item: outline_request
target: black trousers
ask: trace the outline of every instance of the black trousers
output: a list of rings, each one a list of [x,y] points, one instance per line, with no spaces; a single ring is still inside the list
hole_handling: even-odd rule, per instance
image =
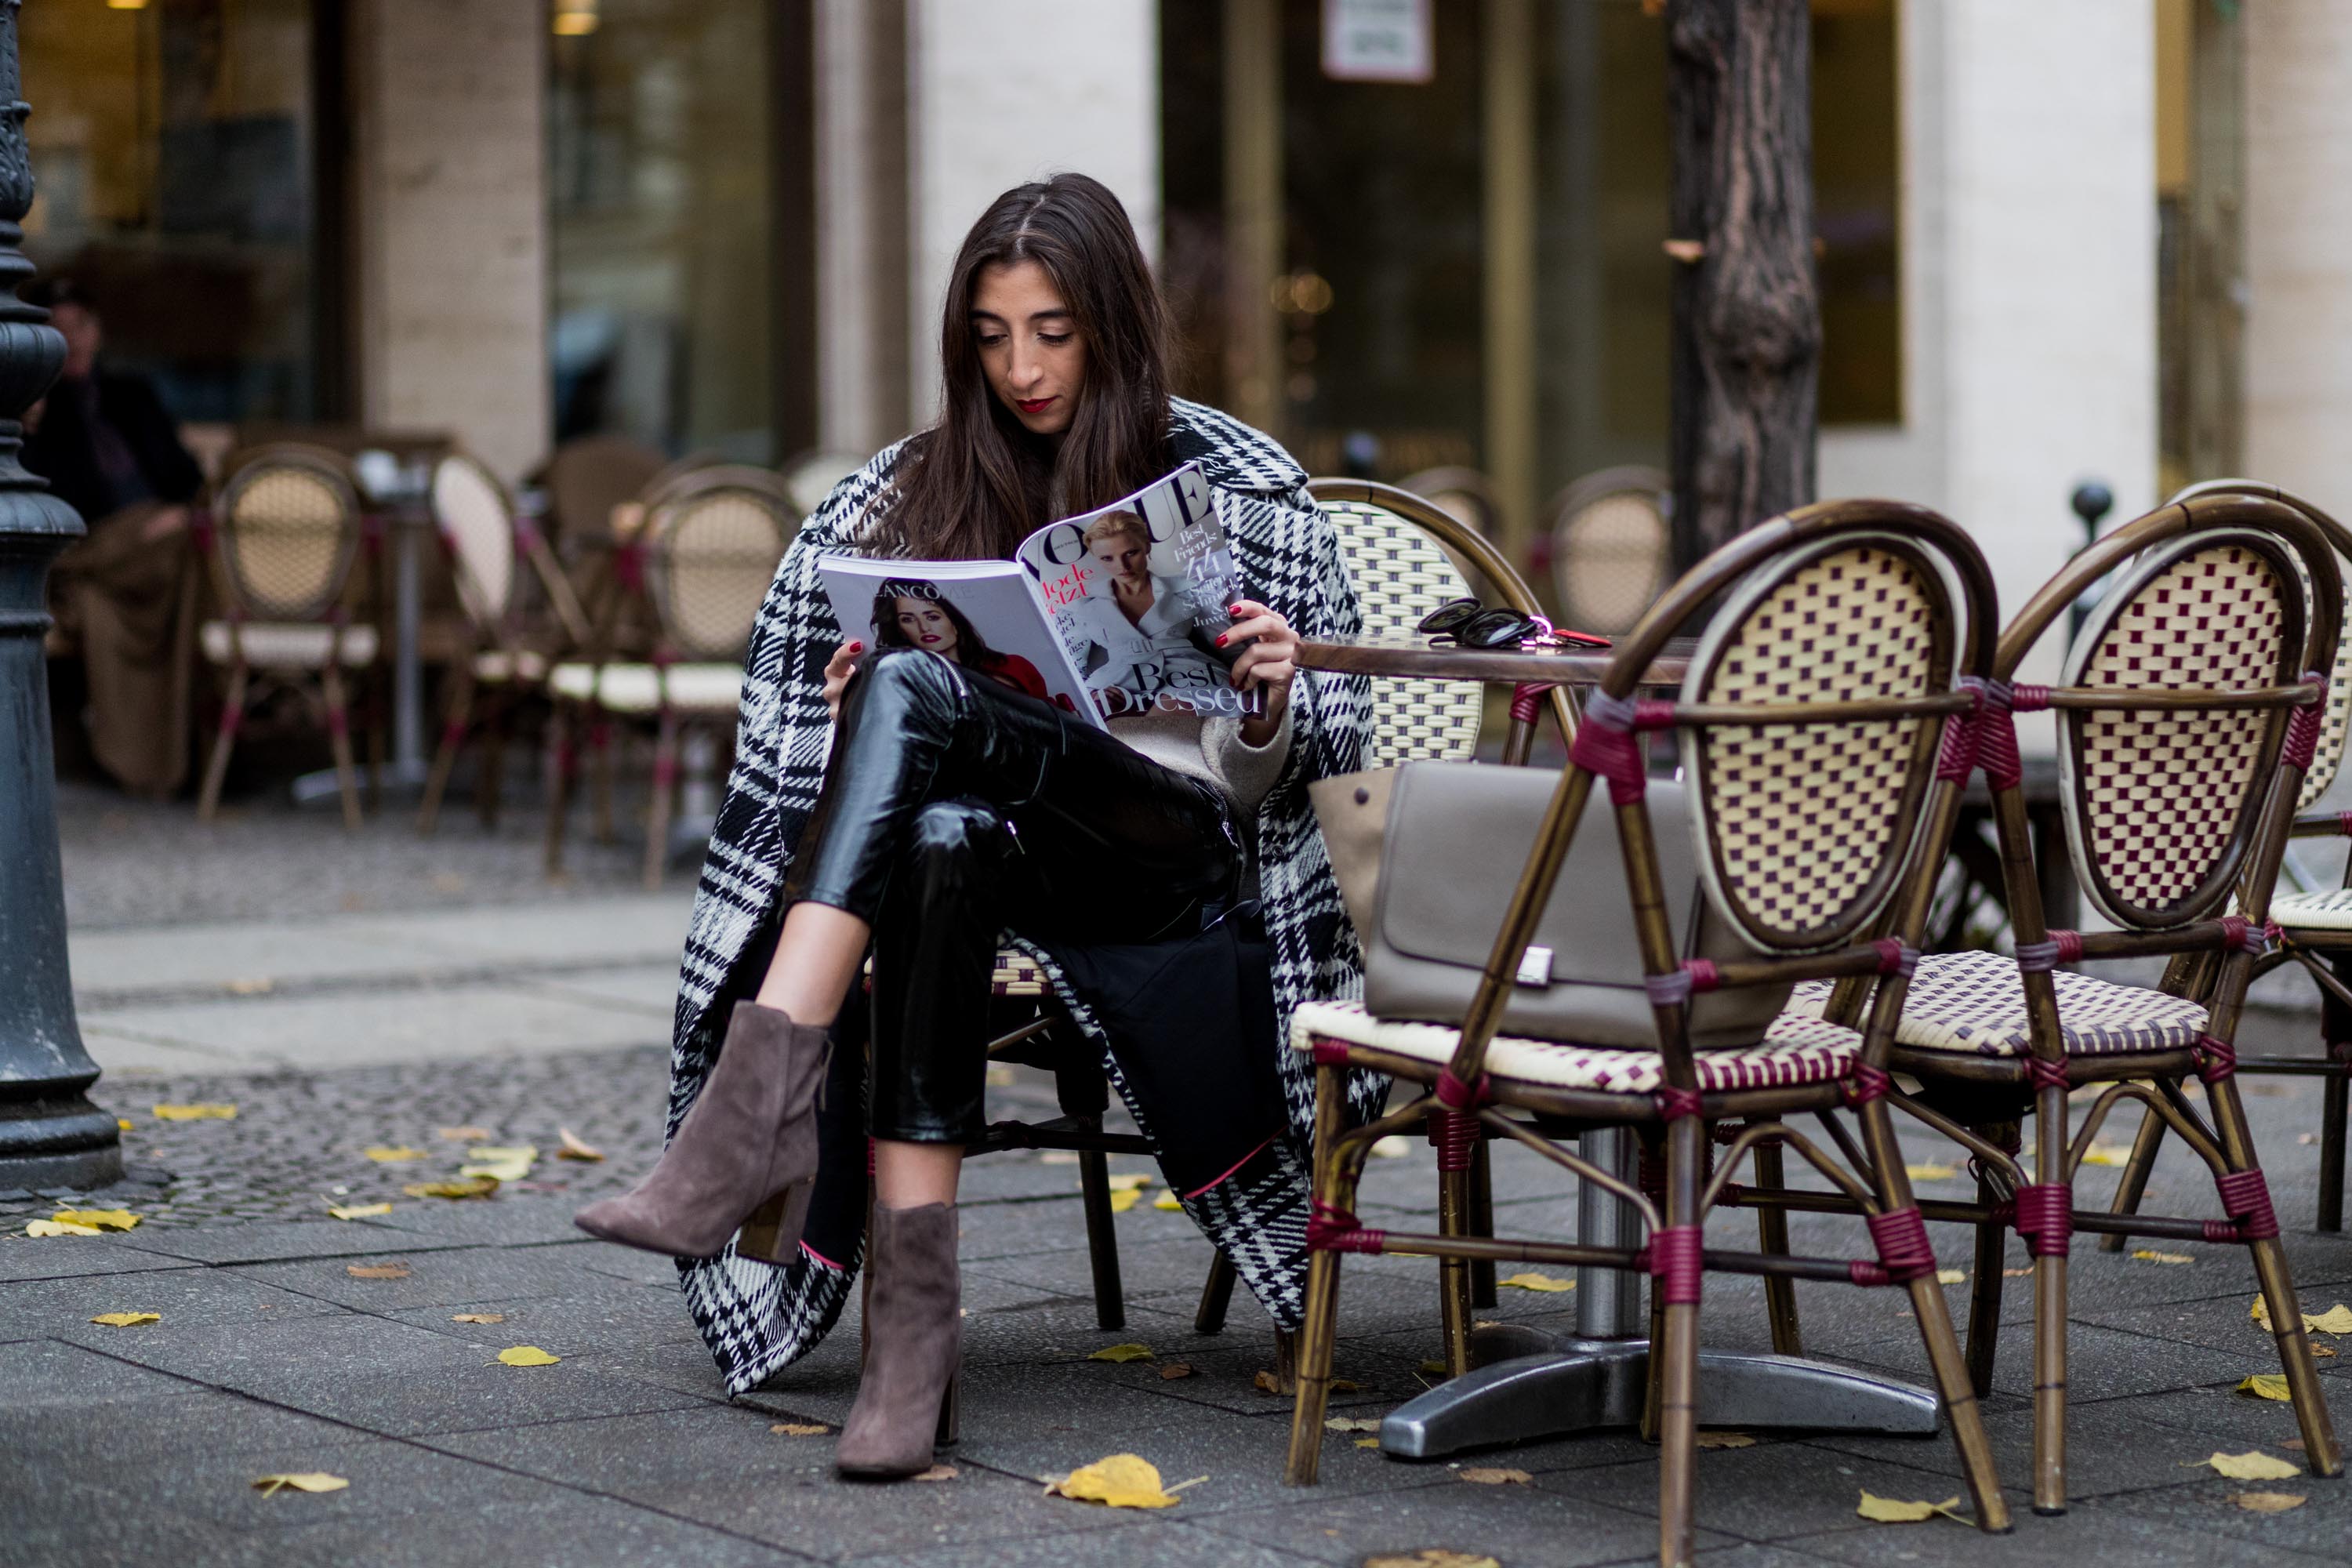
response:
[[[871,1131],[877,1139],[966,1143],[982,1136],[992,973],[1000,933],[1009,929],[1044,942],[1141,942],[1197,931],[1203,907],[1231,896],[1241,858],[1224,798],[1208,784],[1161,766],[1078,719],[933,653],[884,649],[850,680],[819,800],[785,882],[786,900],[816,901],[861,917],[874,927]]]

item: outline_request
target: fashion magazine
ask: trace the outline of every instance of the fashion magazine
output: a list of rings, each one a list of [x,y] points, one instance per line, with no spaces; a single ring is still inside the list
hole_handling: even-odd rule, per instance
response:
[[[1237,565],[1197,464],[1188,463],[1127,498],[1038,530],[1022,542],[1012,562],[928,562],[826,554],[817,564],[845,637],[862,637],[874,647],[923,647],[1097,723],[1156,709],[1244,717],[1263,711],[1263,694],[1234,690],[1228,672],[1241,647],[1219,648],[1213,639],[1232,620],[1227,609],[1244,592]]]

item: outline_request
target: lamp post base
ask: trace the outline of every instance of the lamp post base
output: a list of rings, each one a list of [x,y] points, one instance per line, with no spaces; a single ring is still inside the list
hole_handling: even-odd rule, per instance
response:
[[[68,1187],[88,1190],[108,1185],[122,1178],[122,1165],[117,1119],[79,1094],[19,1102],[0,1101],[0,1189]]]

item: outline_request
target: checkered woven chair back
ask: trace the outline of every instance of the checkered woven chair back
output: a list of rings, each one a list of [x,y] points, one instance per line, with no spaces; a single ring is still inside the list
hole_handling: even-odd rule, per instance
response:
[[[2063,708],[2059,712],[2060,768],[2070,849],[2083,889],[2105,916],[2126,928],[2165,928],[2211,915],[2228,899],[2272,776],[2285,723],[2284,711],[2248,707],[2164,711]],[[2096,607],[2068,653],[2063,686],[2118,691],[2252,690],[2294,684],[2308,622],[2293,552],[2276,537],[2252,527],[2198,531],[2147,549]]]
[[[677,655],[697,660],[734,661],[742,657],[776,568],[788,544],[792,519],[781,482],[765,471],[728,467],[706,468],[690,476],[656,505],[646,524],[652,542],[646,581],[667,644]]]
[[[1716,904],[1752,943],[1768,951],[1809,952],[1854,941],[1884,907],[1901,879],[1943,730],[1937,720],[1915,715],[1847,721],[1692,725],[1681,740],[1703,875]],[[1951,689],[1958,626],[1952,591],[1935,557],[1916,542],[1887,531],[1840,531],[1766,562],[1738,584],[1703,637],[1682,693],[1685,703],[1787,707],[1794,716],[1807,705],[1927,698]]]
[[[1410,521],[1385,508],[1367,501],[1324,500],[1319,503],[1338,533],[1369,633],[1414,634],[1417,624],[1441,603],[1472,594],[1468,581],[1437,542]],[[1365,766],[1370,768],[1422,760],[1460,760],[1475,750],[1483,710],[1483,689],[1468,682],[1382,679],[1371,682],[1372,723],[1366,745]]]
[[[2347,623],[2347,632],[2338,641],[2331,668],[2323,722],[2312,767],[2306,773],[2297,801],[2298,811],[2312,808],[2334,784],[2341,769],[2348,729],[2352,727],[2352,623]],[[2292,556],[2297,571],[2307,621],[2311,606],[2309,574],[2300,556]],[[2352,562],[2338,552],[2338,571],[2347,581],[2352,581]]]
[[[517,582],[513,514],[503,486],[480,462],[463,455],[451,455],[436,465],[432,483],[432,505],[436,526],[456,566],[456,586],[462,608],[479,627],[492,627],[511,610]]]
[[[1664,589],[1671,575],[1670,479],[1662,470],[1627,466],[1590,475],[1565,488],[1549,507],[1553,571],[1563,626],[1612,636],[1629,628]]]
[[[251,619],[309,622],[325,619],[336,608],[356,556],[362,531],[358,495],[341,459],[332,452],[278,447],[255,453],[236,468],[214,512],[220,541],[216,557],[224,593],[236,611]]]

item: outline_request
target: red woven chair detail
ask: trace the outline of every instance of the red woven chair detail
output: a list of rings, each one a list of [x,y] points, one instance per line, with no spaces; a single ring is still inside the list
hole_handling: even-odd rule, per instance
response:
[[[2029,1055],[2022,1060],[2025,1079],[2035,1089],[2054,1089],[2063,1091],[2070,1087],[2067,1061],[2063,1058],[2053,1059]]]
[[[1865,1217],[1878,1257],[1876,1263],[1859,1260],[1848,1264],[1850,1277],[1857,1285],[1873,1286],[1901,1283],[1933,1276],[1937,1267],[1921,1212],[1914,1205]]]
[[[1475,1083],[1465,1083],[1448,1068],[1440,1071],[1434,1086],[1435,1098],[1444,1106],[1458,1110],[1473,1111],[1493,1101],[1493,1094],[1490,1076],[1482,1072]]]
[[[1705,1098],[1699,1089],[1664,1086],[1656,1093],[1654,1099],[1662,1120],[1669,1123],[1680,1120],[1703,1116]]]
[[[1983,709],[1979,717],[1980,733],[1976,759],[1992,790],[2016,789],[2022,783],[2022,764],[2012,718],[2019,689],[2005,682],[1988,680],[1982,684]],[[2042,700],[2039,706],[2047,706],[2047,688],[2024,688],[2028,693],[2038,693]]]
[[[1353,1213],[1318,1201],[1313,1201],[1305,1240],[1309,1250],[1377,1255],[1385,1249],[1385,1231],[1363,1228]]]
[[[1475,1112],[1435,1106],[1427,1112],[1428,1137],[1437,1151],[1438,1168],[1442,1172],[1462,1172],[1470,1169],[1474,1154],[1480,1141],[1480,1124]]]
[[[1882,975],[1900,974],[1907,979],[1915,973],[1920,955],[1917,950],[1907,945],[1899,938],[1891,937],[1874,940],[1871,944],[1879,956],[1878,973]]]
[[[1638,705],[1632,699],[1613,698],[1596,690],[1586,700],[1584,718],[1570,749],[1571,763],[1609,782],[1612,802],[1622,806],[1643,799],[1646,784],[1646,761],[1634,730]]]
[[[2302,679],[2302,684],[2315,686],[2318,692],[2317,700],[2291,710],[2281,755],[2281,761],[2304,772],[2309,771],[2315,756],[2317,743],[2324,725],[2327,684],[2326,678],[2319,672],[2306,672]]]
[[[2012,1223],[2033,1257],[2064,1257],[2069,1254],[2072,1231],[2072,1191],[2068,1183],[2028,1184],[2019,1187],[2011,1208]]]
[[[1662,1226],[1653,1232],[1646,1252],[1650,1274],[1656,1279],[1660,1300],[1666,1306],[1699,1304],[1702,1297],[1704,1227],[1687,1225]]]
[[[1975,700],[1970,710],[1948,721],[1937,752],[1936,776],[1939,781],[1965,784],[1977,764],[1981,738],[1978,719],[1984,703],[1982,679],[1968,675],[1958,679],[1958,687],[1969,692]]]
[[[1312,1038],[1310,1054],[1312,1061],[1318,1066],[1345,1067],[1349,1063],[1349,1049],[1345,1042],[1320,1037]]]
[[[1522,682],[1514,687],[1509,708],[1510,718],[1516,722],[1534,724],[1540,716],[1544,697],[1554,689],[1554,682]]]
[[[2206,1222],[2205,1232],[2207,1240],[2245,1242],[2276,1238],[2281,1234],[2263,1173],[2258,1169],[2223,1173],[2215,1179],[2221,1203],[2231,1217],[2230,1222]]]
[[[1858,1060],[1852,1065],[1843,1087],[1843,1101],[1851,1108],[1858,1108],[1883,1098],[1893,1090],[1892,1075],[1881,1068]]]
[[[2072,965],[2082,962],[2083,942],[2079,931],[2054,929],[2046,931],[2046,941],[2032,943],[2020,943],[2015,951],[2018,965],[2021,973],[2048,973],[2063,965]]]
[[[2196,1057],[2198,1076],[2208,1085],[2215,1085],[2236,1072],[2237,1058],[2233,1043],[2203,1034],[2193,1048]]]

